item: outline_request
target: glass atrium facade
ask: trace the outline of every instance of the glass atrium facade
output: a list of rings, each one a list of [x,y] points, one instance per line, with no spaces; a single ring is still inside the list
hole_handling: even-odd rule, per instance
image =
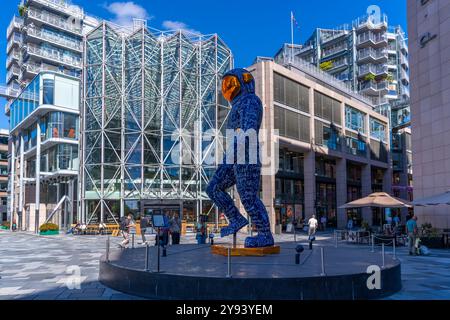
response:
[[[170,208],[181,213],[182,217],[194,220],[201,214],[209,214],[212,220],[218,217],[205,192],[206,187],[215,170],[219,158],[214,151],[222,145],[217,133],[224,130],[229,107],[220,93],[221,76],[232,67],[233,61],[231,51],[217,35],[208,36],[194,35],[181,31],[174,33],[155,32],[144,26],[133,32],[123,31],[105,22],[87,36],[85,41],[84,98],[82,106],[82,186],[81,202],[82,218],[85,222],[104,221],[111,222],[128,213],[151,213],[151,210]]]

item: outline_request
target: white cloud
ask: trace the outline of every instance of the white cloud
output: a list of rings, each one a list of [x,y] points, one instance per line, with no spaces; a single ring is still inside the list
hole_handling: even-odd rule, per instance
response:
[[[150,16],[145,8],[141,6],[136,4],[132,0],[127,2],[114,2],[110,4],[105,5],[105,7],[110,13],[114,15],[113,22],[121,26],[133,26],[133,19],[142,19],[149,20],[153,17]]]
[[[165,20],[162,24],[163,27],[168,30],[182,30],[193,33],[197,34],[201,33],[200,32],[194,29],[188,27],[185,23],[177,21]]]

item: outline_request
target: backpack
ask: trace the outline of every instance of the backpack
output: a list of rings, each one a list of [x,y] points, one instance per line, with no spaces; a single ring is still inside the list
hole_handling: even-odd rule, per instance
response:
[[[120,223],[120,227],[118,228],[122,231],[124,231],[128,228],[126,228],[128,224],[126,219],[123,219]]]

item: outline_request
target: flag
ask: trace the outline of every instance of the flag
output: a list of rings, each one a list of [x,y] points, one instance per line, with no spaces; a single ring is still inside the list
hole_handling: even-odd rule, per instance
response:
[[[296,28],[300,29],[300,28],[299,24],[295,18],[295,17],[292,11],[291,12],[291,18],[293,23],[295,24]]]

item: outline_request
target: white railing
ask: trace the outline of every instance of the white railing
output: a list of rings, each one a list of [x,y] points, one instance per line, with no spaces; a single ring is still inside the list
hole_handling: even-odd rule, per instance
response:
[[[295,69],[308,74],[313,77],[330,85],[348,94],[353,97],[370,105],[372,105],[372,102],[370,98],[355,91],[354,91],[350,85],[342,81],[338,80],[333,76],[326,72],[319,69],[314,65],[300,58],[296,57],[291,61],[287,59],[282,63],[285,65],[291,65]]]
[[[344,66],[348,66],[349,64],[348,60],[346,59],[343,59],[333,62],[333,64],[331,68],[327,70],[329,72],[337,69]]]
[[[372,15],[366,15],[359,18],[354,21],[353,24],[357,29],[367,26],[370,28],[388,27],[388,18],[386,14],[382,14],[378,23],[375,23],[374,16]]]
[[[23,19],[16,16],[14,16],[9,25],[7,29],[7,37],[9,37],[13,30],[17,28],[18,29],[20,29],[23,25],[24,21]]]
[[[63,30],[69,31],[77,34],[81,35],[82,29],[81,31],[81,26],[74,25],[69,23],[64,19],[60,17],[46,12],[42,12],[37,10],[33,8],[29,8],[27,11],[29,17],[33,18],[57,27]]]
[[[37,55],[41,57],[51,59],[61,63],[80,68],[82,64],[81,62],[81,58],[73,57],[62,54],[60,51],[56,50],[48,49],[40,47],[29,45],[28,44],[27,50],[29,54],[32,54]]]
[[[22,42],[22,35],[18,33],[14,33],[13,37],[10,38],[7,45],[7,52],[9,52],[14,44],[21,44]]]
[[[359,45],[360,45],[369,41],[374,43],[375,44],[385,41],[387,42],[387,38],[385,34],[375,34],[371,32],[367,32],[358,36],[357,43]]]
[[[331,55],[335,54],[335,53],[343,51],[348,49],[348,46],[346,45],[339,45],[341,46],[331,47],[333,48],[323,50],[322,58],[324,58]]]
[[[58,11],[61,11],[79,18],[81,18],[85,15],[83,9],[78,6],[74,5],[71,4],[66,1],[62,0],[28,0],[28,2],[36,2],[41,4],[47,7],[49,7]]]
[[[44,40],[56,43],[56,44],[60,45],[79,51],[81,51],[81,43],[79,40],[78,42],[69,40],[66,39],[61,36],[54,35],[46,32],[43,32],[40,28],[30,27],[26,30],[28,34],[41,39]]]
[[[371,57],[375,59],[388,58],[388,54],[386,50],[382,49],[376,50],[372,48],[364,48],[366,49],[359,50],[358,56],[359,60],[366,59],[364,58]]]
[[[401,71],[401,79],[403,80],[407,80],[405,81],[409,82],[410,78],[408,73],[403,69]]]
[[[17,89],[10,86],[6,87],[4,86],[0,86],[0,95],[1,97],[10,98],[16,98],[18,95],[20,91],[20,89]]]
[[[368,81],[368,82],[361,84],[361,90],[366,90],[371,89],[376,91],[380,90],[384,90],[388,88],[388,84],[387,81],[375,82],[377,81]]]
[[[386,74],[388,73],[388,69],[387,66],[383,65],[379,65],[367,64],[368,65],[363,65],[359,67],[359,76],[365,75],[366,74],[371,73],[375,75],[380,75],[384,73]]]
[[[9,66],[13,61],[14,60],[19,60],[20,58],[20,52],[14,50],[14,51],[10,52],[12,53],[8,55],[6,62],[6,68],[10,67]]]
[[[6,76],[7,83],[8,82],[14,77],[12,76],[19,76],[20,72],[20,69],[16,67],[11,68],[7,73]]]

